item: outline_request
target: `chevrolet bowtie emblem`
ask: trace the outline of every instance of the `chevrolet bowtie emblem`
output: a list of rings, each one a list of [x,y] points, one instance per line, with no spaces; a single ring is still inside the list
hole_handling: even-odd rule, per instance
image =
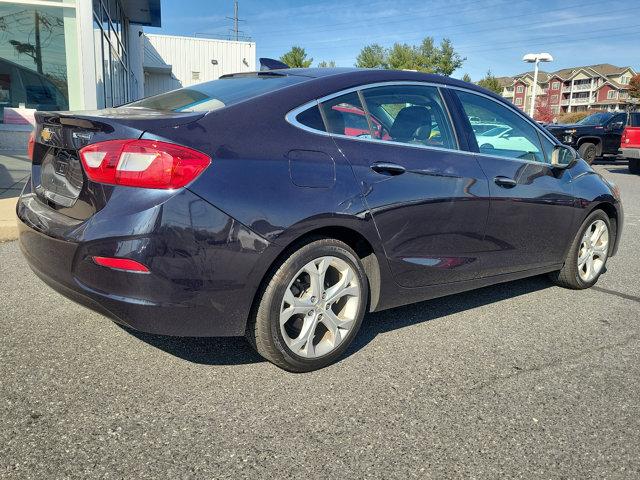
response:
[[[50,141],[53,135],[53,131],[51,129],[47,128],[43,128],[41,132],[41,136],[42,140],[46,142]]]

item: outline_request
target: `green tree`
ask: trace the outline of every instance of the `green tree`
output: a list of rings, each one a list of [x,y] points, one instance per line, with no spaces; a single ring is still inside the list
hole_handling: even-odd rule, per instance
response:
[[[307,58],[307,54],[305,49],[301,47],[297,46],[293,46],[290,51],[281,56],[280,60],[287,65],[292,68],[306,68],[310,67],[313,61],[313,58]]]
[[[364,47],[361,51],[356,60],[356,66],[360,68],[388,68],[386,59],[387,55],[385,50],[380,44],[372,44]]]
[[[443,39],[438,47],[436,46],[432,37],[425,37],[419,45],[411,45],[404,43],[396,43],[389,50],[377,44],[369,45],[363,48],[357,58],[356,66],[363,68],[383,68],[413,70],[450,76],[456,69],[460,68],[466,59],[460,56],[454,49],[450,39]]]
[[[333,60],[332,60],[328,62],[326,61],[322,61],[318,63],[317,67],[320,68],[335,68],[336,66],[336,62]]]
[[[469,74],[467,73],[465,73],[462,78],[462,81],[469,83],[472,83],[472,80]]]
[[[640,74],[638,74],[631,78],[631,79],[629,83],[629,95],[630,97],[640,99]]]
[[[477,82],[478,85],[482,87],[492,91],[498,94],[502,94],[503,88],[497,78],[494,76],[490,70],[489,70],[484,78]]]

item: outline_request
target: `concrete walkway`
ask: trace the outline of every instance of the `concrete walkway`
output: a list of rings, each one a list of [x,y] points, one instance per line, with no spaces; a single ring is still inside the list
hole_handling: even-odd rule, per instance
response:
[[[0,151],[0,242],[17,239],[17,231],[15,209],[17,198],[29,177],[31,169],[31,162],[23,151],[18,152],[8,151]]]
[[[0,199],[18,197],[31,172],[31,163],[24,151],[0,151]]]

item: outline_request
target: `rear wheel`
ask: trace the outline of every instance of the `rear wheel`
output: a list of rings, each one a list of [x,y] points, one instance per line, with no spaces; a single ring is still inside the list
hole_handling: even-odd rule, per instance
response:
[[[560,271],[554,272],[549,276],[557,285],[573,289],[585,289],[593,286],[604,271],[612,242],[611,226],[609,217],[601,210],[596,210],[589,215],[582,225],[575,238],[569,251],[563,267]]]
[[[335,239],[318,239],[300,247],[284,260],[264,286],[259,296],[253,317],[247,329],[247,339],[263,357],[280,367],[293,372],[303,372],[315,370],[333,363],[347,348],[355,336],[362,322],[368,299],[368,282],[361,261],[349,246]]]
[[[586,142],[581,145],[578,150],[579,155],[589,164],[592,164],[596,158],[597,152],[596,144]]]
[[[633,174],[640,174],[640,159],[628,159],[628,164],[629,172]]]

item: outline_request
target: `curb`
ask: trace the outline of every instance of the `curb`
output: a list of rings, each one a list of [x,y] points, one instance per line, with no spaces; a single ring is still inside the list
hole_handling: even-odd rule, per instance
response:
[[[0,200],[0,242],[12,241],[18,239],[17,218],[15,212],[18,197],[3,199]]]

